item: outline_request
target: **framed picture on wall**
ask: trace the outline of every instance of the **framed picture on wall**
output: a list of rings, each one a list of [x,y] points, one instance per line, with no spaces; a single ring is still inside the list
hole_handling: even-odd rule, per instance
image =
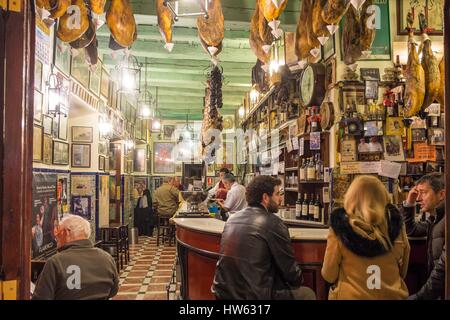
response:
[[[92,127],[78,126],[73,126],[71,127],[72,133],[72,142],[91,143],[93,142],[93,129]]]
[[[106,160],[105,156],[101,156],[100,154],[99,158],[99,162],[98,167],[99,171],[105,171],[105,166]]]
[[[430,35],[434,35],[443,36],[443,19],[444,15],[443,10],[444,4],[444,0],[432,0],[434,1],[422,0],[409,1],[403,0],[397,0],[397,35],[408,35],[407,26],[407,15],[410,11],[414,16],[414,33],[418,36],[420,33],[419,21],[418,16],[420,12],[425,14],[429,30],[426,32]]]
[[[90,168],[91,166],[91,145],[89,144],[77,144],[73,143],[72,146],[72,167]]]
[[[52,131],[53,117],[46,115],[44,115],[43,120],[43,124],[44,134],[51,135],[52,133]]]
[[[90,70],[89,85],[89,89],[97,96],[101,95],[100,94],[100,89],[101,83],[102,69],[101,62],[99,62],[96,67],[94,71]]]
[[[41,61],[37,59],[35,59],[35,66],[34,85],[35,89],[42,91],[42,83],[43,69],[43,65]]]
[[[89,68],[85,61],[85,54],[84,50],[79,50],[77,55],[71,57],[71,76],[75,79],[83,86],[88,89],[89,83]]]
[[[335,35],[333,35],[329,37],[329,38],[322,47],[322,56],[324,61],[328,61],[330,58],[334,57],[336,53],[335,44]]]
[[[68,165],[69,163],[69,144],[67,143],[53,140],[53,159],[52,163],[56,165]]]
[[[140,173],[145,173],[146,169],[146,150],[143,148],[138,148],[134,149],[134,171]]]
[[[69,45],[64,43],[57,37],[56,36],[56,31],[55,34],[55,43],[54,50],[55,62],[55,66],[60,70],[67,76],[71,75],[70,74],[70,68],[71,58],[70,47]]]
[[[43,158],[43,130],[42,126],[40,126],[34,125],[33,130],[33,161],[36,162],[41,162]]]
[[[175,144],[170,142],[156,142],[153,144],[154,164],[153,162],[154,170],[154,174],[171,174],[175,173],[174,154],[174,148]]]
[[[42,123],[43,111],[43,95],[40,91],[36,90],[34,90],[34,122],[40,124]]]
[[[173,139],[173,135],[175,131],[175,125],[164,125],[163,130],[163,137],[165,140],[169,140]]]
[[[44,134],[43,139],[43,163],[47,164],[51,164],[52,162],[52,140],[51,136]]]
[[[88,220],[91,220],[92,216],[91,211],[91,200],[92,196],[72,196],[71,201],[71,213],[82,217]]]
[[[109,74],[106,69],[107,68],[102,67],[101,75],[100,94],[104,97],[108,99],[109,94],[109,90],[110,78]]]

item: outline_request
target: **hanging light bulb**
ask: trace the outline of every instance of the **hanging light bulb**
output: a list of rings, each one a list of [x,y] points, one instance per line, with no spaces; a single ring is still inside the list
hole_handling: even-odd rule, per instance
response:
[[[58,77],[53,71],[53,65],[52,70],[46,83],[47,98],[47,110],[48,114],[53,116],[62,115],[67,117],[68,113],[69,105],[67,89],[63,85],[63,80]]]
[[[250,92],[250,99],[252,104],[256,104],[259,98],[260,93],[259,92],[256,88],[256,86],[255,84]]]
[[[159,120],[160,119],[155,119],[152,123],[152,131],[159,131],[161,128],[161,124]]]
[[[127,52],[124,56],[121,62],[117,67],[119,84],[119,92],[135,93],[140,93],[141,69],[141,65],[138,61],[136,57],[132,55]]]
[[[100,135],[104,137],[108,137],[112,132],[112,123],[106,117],[102,117],[99,122],[99,127],[98,125]]]
[[[243,118],[245,114],[245,110],[243,105],[241,105],[238,110],[238,114],[240,118]]]

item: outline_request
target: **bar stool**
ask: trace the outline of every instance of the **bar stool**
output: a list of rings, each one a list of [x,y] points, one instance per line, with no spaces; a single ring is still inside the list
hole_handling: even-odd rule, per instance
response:
[[[115,224],[111,224],[108,226],[103,226],[99,227],[99,230],[102,243],[101,244],[102,249],[110,253],[116,261],[116,266],[119,273],[124,266],[124,259],[126,264],[128,263],[127,256],[127,252],[124,246],[122,237],[126,234],[124,229],[125,225]],[[126,230],[128,230],[128,225],[126,225]]]
[[[129,225],[127,222],[126,224],[122,224],[119,228],[120,242],[121,246],[121,250],[125,255],[125,262],[127,265],[130,260],[129,245]]]
[[[167,241],[169,242],[169,246],[171,246],[173,241],[175,240],[175,230],[174,225],[171,225],[169,221],[171,217],[172,216],[162,216],[158,214],[157,217],[157,246],[159,246],[160,240],[161,239],[163,244]]]

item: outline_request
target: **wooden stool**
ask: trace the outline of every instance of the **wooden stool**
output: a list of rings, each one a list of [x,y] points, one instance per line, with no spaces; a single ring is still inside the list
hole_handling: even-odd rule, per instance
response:
[[[110,253],[116,261],[116,266],[119,273],[124,266],[124,258],[127,264],[127,257],[126,252],[124,249],[123,241],[121,237],[121,229],[123,226],[119,224],[111,224],[108,226],[103,226],[99,227],[100,237],[102,242],[101,245],[102,249]],[[126,225],[126,226],[128,230],[128,225]]]
[[[167,241],[169,242],[169,246],[171,246],[175,238],[175,230],[174,226],[169,223],[171,216],[162,216],[158,215],[157,218],[157,246],[159,246],[160,240],[161,239],[163,244]]]

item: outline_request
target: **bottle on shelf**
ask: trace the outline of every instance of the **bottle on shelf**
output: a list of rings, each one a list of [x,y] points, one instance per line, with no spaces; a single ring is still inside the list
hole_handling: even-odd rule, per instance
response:
[[[319,131],[318,124],[318,116],[316,114],[316,107],[312,107],[312,113],[310,118],[311,120],[311,132],[315,132]]]
[[[306,179],[306,159],[304,159],[306,158],[302,159],[302,163],[300,168],[299,179],[301,181],[307,180]]]
[[[309,163],[307,169],[307,175],[306,180],[315,180],[316,178],[316,169],[313,157],[311,157],[309,161]]]
[[[304,220],[308,220],[308,208],[309,204],[308,202],[307,195],[308,194],[304,193],[302,205],[301,215],[301,219]]]
[[[315,167],[316,173],[316,180],[323,180],[323,162],[321,160],[320,155],[318,152],[316,155]]]
[[[297,183],[296,179],[297,180],[293,172],[291,175],[291,187],[293,188],[297,188]]]
[[[298,193],[298,198],[296,202],[295,218],[298,220],[300,220],[301,219],[302,207],[301,195],[299,194]]]
[[[311,195],[311,199],[309,203],[308,210],[308,220],[310,221],[314,221],[315,209],[314,195],[312,193]]]
[[[319,222],[321,222],[322,218],[321,205],[319,194],[317,194],[316,201],[314,205],[314,221]]]

